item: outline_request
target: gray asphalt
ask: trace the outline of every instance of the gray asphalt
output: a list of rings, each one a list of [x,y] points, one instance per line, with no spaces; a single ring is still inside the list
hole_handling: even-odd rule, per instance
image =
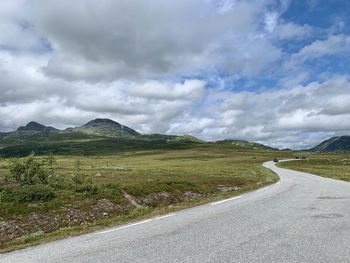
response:
[[[34,262],[38,263],[57,262],[180,262],[305,262],[350,262],[350,183],[334,180],[276,167],[271,161],[263,165],[273,170],[281,177],[277,184],[235,198],[180,211],[165,217],[155,218],[135,223],[58,241],[10,253],[0,255],[0,262]]]

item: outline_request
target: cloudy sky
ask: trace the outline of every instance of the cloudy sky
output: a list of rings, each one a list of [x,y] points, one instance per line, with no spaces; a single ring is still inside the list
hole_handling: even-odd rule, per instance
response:
[[[10,131],[32,120],[60,128],[80,125],[96,117],[110,118],[144,133],[190,134],[209,141],[226,138],[256,141],[277,147],[303,148],[311,146],[330,136],[345,134],[350,134],[350,1],[340,0],[174,0],[62,0],[58,1],[38,0],[1,0],[0,8],[0,131]]]

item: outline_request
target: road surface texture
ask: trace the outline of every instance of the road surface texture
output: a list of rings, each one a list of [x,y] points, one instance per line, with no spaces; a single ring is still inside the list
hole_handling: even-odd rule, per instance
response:
[[[280,176],[280,181],[274,185],[237,197],[181,211],[171,214],[80,236],[66,239],[6,254],[0,255],[0,262],[11,262],[15,263],[28,262],[42,263],[53,262],[148,262],[152,263],[161,262],[211,262],[294,262],[298,263],[305,262],[350,262],[350,183],[325,178],[313,175],[276,167],[274,163],[268,162],[263,165],[273,170]]]

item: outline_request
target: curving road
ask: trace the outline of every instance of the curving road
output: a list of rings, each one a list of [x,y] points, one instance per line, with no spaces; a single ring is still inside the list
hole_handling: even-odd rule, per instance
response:
[[[343,182],[276,167],[274,163],[268,162],[263,165],[276,172],[281,180],[274,185],[237,197],[181,211],[168,215],[81,236],[58,241],[19,251],[0,255],[0,262],[44,262],[152,262],[190,262],[294,262],[298,263],[327,262],[350,262],[350,183]]]

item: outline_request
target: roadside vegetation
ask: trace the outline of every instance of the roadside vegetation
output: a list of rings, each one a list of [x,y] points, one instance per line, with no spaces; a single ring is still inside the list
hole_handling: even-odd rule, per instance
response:
[[[6,251],[45,241],[81,233],[106,226],[123,223],[128,221],[188,207],[253,190],[276,181],[278,177],[269,170],[262,167],[262,162],[272,159],[277,153],[280,158],[290,158],[292,153],[261,150],[243,149],[239,146],[231,145],[201,144],[185,149],[165,149],[124,152],[116,155],[100,156],[36,156],[32,154],[23,158],[4,158],[0,160],[0,251]]]
[[[350,182],[350,153],[313,153],[308,155],[308,158],[305,160],[286,162],[279,163],[279,167],[287,168],[295,170],[314,174],[339,180],[342,180]]]

